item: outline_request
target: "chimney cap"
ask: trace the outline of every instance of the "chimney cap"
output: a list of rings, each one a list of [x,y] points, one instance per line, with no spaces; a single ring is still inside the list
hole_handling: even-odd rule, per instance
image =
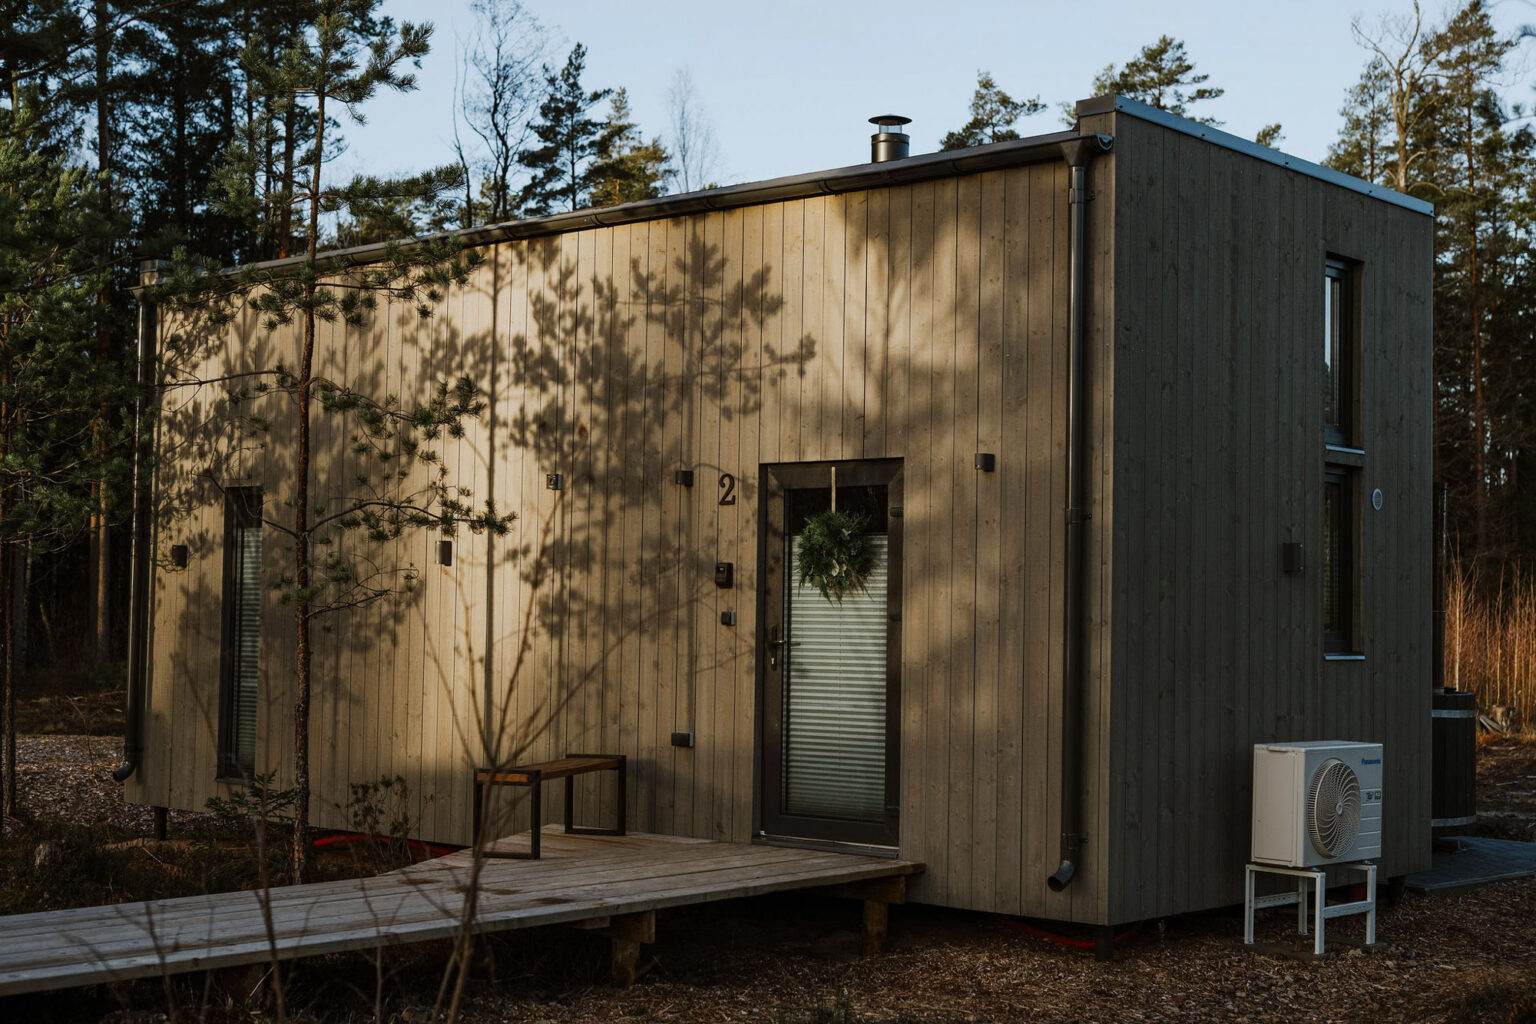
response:
[[[868,119],[870,123],[880,126],[887,131],[898,130],[902,126],[911,122],[911,118],[895,114],[882,114]]]

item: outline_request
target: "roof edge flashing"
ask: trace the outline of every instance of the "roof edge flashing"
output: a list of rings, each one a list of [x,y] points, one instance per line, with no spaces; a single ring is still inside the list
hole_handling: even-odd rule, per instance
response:
[[[1078,101],[1074,109],[1079,118],[1108,113],[1125,114],[1223,147],[1392,204],[1422,214],[1434,216],[1434,205],[1425,201],[1318,164],[1123,96],[1104,95]]]

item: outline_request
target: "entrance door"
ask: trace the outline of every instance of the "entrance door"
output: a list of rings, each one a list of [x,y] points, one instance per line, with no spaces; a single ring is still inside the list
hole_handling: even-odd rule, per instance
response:
[[[766,466],[764,470],[764,519],[761,561],[765,592],[760,607],[762,722],[761,826],[767,836],[894,847],[897,842],[901,561],[900,460]],[[834,464],[837,509],[861,515],[876,562],[864,591],[845,595],[841,601],[826,599],[813,585],[800,583],[796,562],[806,519],[831,508]]]

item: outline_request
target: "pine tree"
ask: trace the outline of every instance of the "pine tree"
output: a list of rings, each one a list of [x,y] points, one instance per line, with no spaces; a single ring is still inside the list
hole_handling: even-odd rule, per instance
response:
[[[67,0],[3,0],[0,4],[0,104],[12,119],[6,130],[24,133],[40,154],[62,158],[78,143],[77,102],[67,87],[68,79],[80,70],[77,65],[85,49],[86,25],[74,5]]]
[[[1515,42],[1496,34],[1482,0],[1470,0],[1454,10],[1443,28],[1426,23],[1416,3],[1411,16],[1387,18],[1372,34],[1355,25],[1356,37],[1372,56],[1343,108],[1344,127],[1328,158],[1331,166],[1433,202],[1436,206],[1434,336],[1435,414],[1435,474],[1449,487],[1449,530],[1464,539],[1464,552],[1474,560],[1500,554],[1536,552],[1536,523],[1530,520],[1522,479],[1536,464],[1536,369],[1528,353],[1536,291],[1531,269],[1536,255],[1529,181],[1536,166],[1536,139],[1518,111],[1506,109],[1498,95]]]
[[[199,343],[220,344],[222,329],[244,305],[258,311],[269,330],[298,323],[298,360],[259,368],[249,376],[260,383],[231,393],[231,409],[271,396],[292,402],[293,497],[285,514],[263,514],[263,521],[292,545],[292,571],[278,581],[294,609],[294,881],[307,878],[310,805],[310,715],[314,619],[328,611],[380,599],[396,592],[389,581],[410,582],[410,569],[361,568],[332,542],[336,531],[360,529],[372,540],[390,540],[407,528],[433,526],[450,533],[460,524],[502,531],[509,517],[470,508],[432,450],[428,439],[460,430],[460,419],[478,414],[484,404],[469,379],[440,383],[429,400],[407,407],[391,396],[366,393],[317,373],[318,323],[361,324],[382,295],[413,306],[426,318],[447,287],[464,282],[478,259],[450,238],[423,241],[410,249],[390,244],[376,263],[352,271],[343,282],[328,278],[319,251],[322,212],[339,211],[349,216],[385,205],[391,197],[431,195],[458,183],[452,168],[395,183],[364,176],[338,187],[326,184],[322,172],[336,145],[330,116],[339,109],[361,122],[360,106],[382,89],[409,90],[415,79],[403,69],[425,55],[432,27],[393,22],[375,14],[380,0],[317,0],[308,22],[276,65],[260,63],[260,52],[248,47],[249,74],[272,114],[257,124],[258,150],[237,138],[216,179],[225,211],[283,224],[290,209],[303,217],[304,260],[295,268],[246,267],[232,276],[180,253],[165,302],[195,329],[170,347],[191,361],[205,353]],[[312,461],[314,419],[320,413],[349,418],[355,453],[377,456],[376,474],[360,473],[345,489],[356,499],[329,499]],[[262,162],[275,151],[265,142],[287,125],[308,121],[308,143],[301,149],[287,141],[301,155],[292,193],[251,191],[251,183],[263,180]],[[432,469],[428,483],[413,487],[405,470],[414,462]],[[259,428],[271,421],[253,412],[246,417]],[[175,383],[196,386],[201,382],[184,375]]]
[[[1330,147],[1325,163],[1332,168],[1372,182],[1388,184],[1388,169],[1391,164],[1393,123],[1391,85],[1385,62],[1378,54],[1368,62],[1358,82],[1352,87],[1340,112],[1344,122],[1339,137]]]
[[[670,174],[670,157],[658,137],[647,141],[633,121],[626,90],[621,88],[612,95],[610,113],[592,168],[593,185],[590,195],[590,205],[600,207],[657,197],[662,194],[661,184]]]
[[[1534,442],[1531,421],[1509,414],[1536,378],[1511,372],[1527,343],[1518,306],[1504,301],[1514,274],[1532,257],[1528,233],[1515,229],[1533,165],[1533,139],[1529,128],[1515,128],[1496,91],[1516,41],[1496,34],[1483,0],[1470,0],[1425,45],[1438,55],[1431,69],[1434,82],[1434,133],[1427,146],[1437,209],[1437,270],[1436,325],[1440,406],[1437,451],[1460,508],[1471,511],[1457,520],[1471,535],[1473,555],[1479,558],[1495,550],[1495,537],[1510,537],[1515,523],[1505,521],[1494,529],[1511,453]]]
[[[240,224],[212,209],[207,200],[211,175],[239,120],[246,86],[240,67],[241,34],[248,16],[258,10],[252,0],[220,0],[196,4],[154,8],[122,33],[114,62],[118,67],[112,120],[134,127],[112,141],[120,190],[125,201],[133,202],[136,224],[133,234],[145,251],[164,254],[181,244],[230,264],[244,254],[237,246]]]
[[[1210,75],[1195,72],[1195,66],[1187,55],[1182,41],[1163,35],[1120,68],[1110,64],[1094,78],[1093,95],[1116,94],[1145,103],[1158,109],[1215,126],[1222,122],[1191,115],[1187,109],[1193,104],[1218,98],[1225,92],[1222,88],[1205,85]]]
[[[24,559],[84,536],[100,506],[95,488],[110,477],[103,463],[124,439],[100,436],[99,410],[125,403],[123,367],[111,359],[97,359],[96,342],[105,307],[97,300],[109,280],[111,268],[100,260],[100,241],[107,226],[100,218],[100,202],[92,173],[57,156],[53,126],[32,114],[46,90],[12,79],[11,106],[0,111],[0,678],[4,782],[0,790],[0,821],[16,810],[14,626],[26,605],[17,605],[13,576]]]
[[[517,160],[534,175],[520,195],[524,216],[546,215],[560,209],[574,210],[591,205],[591,191],[600,178],[593,166],[599,164],[604,153],[613,153],[623,127],[590,117],[591,108],[614,94],[610,88],[587,92],[581,83],[586,57],[586,48],[578,42],[558,72],[545,65],[546,95],[531,130],[542,145],[520,152]]]
[[[1046,108],[1037,96],[1017,101],[997,86],[990,72],[983,70],[978,72],[977,84],[970,105],[970,120],[959,129],[946,134],[941,141],[941,150],[946,151],[1020,138],[1013,126],[1019,118],[1041,112]]]

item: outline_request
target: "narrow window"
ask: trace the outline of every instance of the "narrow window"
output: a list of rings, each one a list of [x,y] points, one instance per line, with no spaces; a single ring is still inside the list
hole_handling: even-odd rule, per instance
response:
[[[259,488],[244,487],[227,490],[225,506],[225,536],[220,700],[219,777],[246,781],[254,774],[259,683],[262,542],[261,525],[262,494]]]
[[[1325,473],[1324,484],[1322,558],[1322,592],[1324,650],[1331,654],[1352,652],[1354,608],[1353,595],[1355,574],[1353,533],[1354,507],[1350,471],[1344,468],[1331,468]]]
[[[1353,441],[1354,381],[1354,326],[1350,282],[1351,275],[1349,265],[1337,259],[1326,262],[1324,304],[1325,318],[1324,331],[1325,389],[1324,400],[1325,442],[1330,445],[1351,447]]]

